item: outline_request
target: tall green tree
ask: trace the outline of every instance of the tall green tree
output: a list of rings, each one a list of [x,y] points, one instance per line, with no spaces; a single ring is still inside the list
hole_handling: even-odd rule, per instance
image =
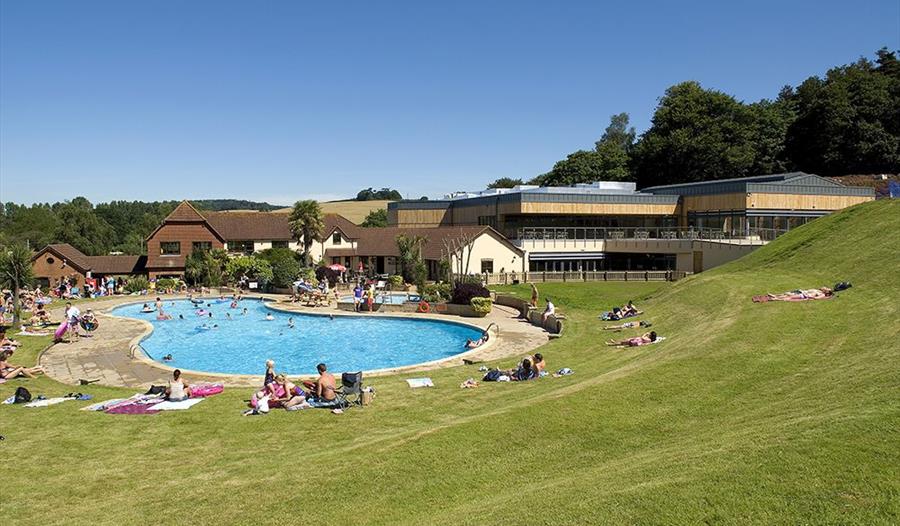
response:
[[[17,329],[21,322],[21,309],[19,297],[20,288],[31,284],[33,280],[33,271],[31,261],[31,251],[24,244],[17,242],[4,246],[0,246],[0,287],[12,289],[13,298],[13,327]]]
[[[854,63],[829,70],[824,78],[811,77],[798,86],[790,99],[796,108],[797,117],[787,130],[786,145],[787,155],[801,170],[827,175],[879,173],[900,171],[900,80],[900,66],[895,53],[882,48],[875,63],[863,58]]]
[[[295,203],[289,217],[289,222],[292,234],[297,241],[303,243],[303,258],[304,264],[308,264],[310,257],[310,249],[314,241],[321,241],[324,230],[324,215],[318,202],[314,200],[303,200]]]
[[[594,151],[579,150],[567,156],[567,158],[556,163],[551,171],[533,179],[529,183],[547,186],[562,186],[599,181],[627,181],[632,179],[629,163],[629,155],[635,139],[635,129],[628,126],[629,118],[627,112],[611,116],[609,125],[600,139],[596,142]]]
[[[751,175],[757,156],[753,126],[753,113],[744,105],[731,96],[719,91],[704,89],[698,82],[690,81],[671,86],[661,99],[652,119],[652,124],[634,149],[633,162],[638,182],[642,186],[739,177]]]
[[[200,285],[214,287],[222,286],[225,282],[225,266],[229,259],[225,250],[221,249],[214,249],[212,250],[198,250],[194,251],[185,258],[185,278],[188,283],[192,285]]]
[[[497,179],[491,183],[487,185],[487,189],[508,188],[512,188],[516,186],[525,184],[523,180],[518,178],[501,177]]]
[[[111,247],[110,241],[114,236],[114,229],[96,214],[92,204],[85,197],[77,197],[71,201],[55,204],[54,209],[59,220],[55,234],[55,238],[57,242],[69,243],[88,255],[102,255],[108,253]]]
[[[384,227],[388,226],[388,216],[387,209],[380,209],[373,210],[369,212],[360,226],[368,228],[377,227]]]

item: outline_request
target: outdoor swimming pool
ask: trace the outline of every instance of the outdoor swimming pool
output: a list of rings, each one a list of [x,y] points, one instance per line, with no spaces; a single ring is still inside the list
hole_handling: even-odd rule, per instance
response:
[[[141,313],[142,304],[120,306],[111,311],[114,315],[146,320],[153,325],[155,331],[140,343],[151,359],[172,367],[207,372],[263,375],[265,359],[275,359],[277,371],[292,374],[314,374],[316,363],[325,362],[332,371],[340,372],[398,367],[442,359],[465,352],[465,340],[480,338],[480,331],[468,326],[445,321],[367,316],[322,316],[281,312],[270,309],[260,300],[244,299],[236,309],[230,309],[230,300],[206,299],[204,304],[198,307],[186,300],[164,301],[164,310],[175,318],[167,321],[156,321],[156,313]],[[197,315],[198,308],[213,312],[213,317]],[[161,357],[172,354],[173,361],[162,362]],[[264,320],[267,313],[274,315],[274,321]],[[295,327],[291,329],[288,325],[289,318],[293,318]],[[204,324],[218,328],[201,329]],[[248,314],[241,314],[245,307]]]
[[[390,305],[401,305],[408,301],[418,303],[422,298],[417,294],[408,294],[403,292],[379,293],[374,296],[375,303],[382,303]],[[342,296],[339,302],[346,303],[354,303],[354,295],[349,295],[347,296]],[[364,295],[363,301],[365,301],[365,297]]]

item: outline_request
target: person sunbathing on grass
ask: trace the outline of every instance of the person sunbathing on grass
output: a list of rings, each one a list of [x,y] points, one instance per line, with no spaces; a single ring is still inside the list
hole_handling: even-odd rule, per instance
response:
[[[302,389],[291,382],[283,374],[279,374],[276,378],[275,382],[278,386],[277,391],[278,396],[271,398],[269,402],[270,407],[282,407],[286,409],[306,403],[306,394]]]
[[[651,331],[640,336],[621,340],[608,340],[605,345],[612,346],[639,346],[649,344],[655,342],[657,339],[657,335],[655,331]]]
[[[42,367],[38,366],[29,368],[12,364],[7,361],[12,354],[12,351],[6,351],[0,352],[0,378],[7,379],[11,379],[19,377],[35,378],[35,375],[41,374],[44,372]]]
[[[325,363],[319,363],[317,366],[319,377],[316,382],[303,381],[303,385],[309,390],[309,399],[321,402],[328,402],[333,401],[336,397],[336,383],[335,376],[328,372]]]
[[[603,330],[612,330],[619,331],[625,329],[635,328],[640,327],[648,327],[652,325],[648,322],[642,321],[633,321],[629,322],[626,322],[619,325],[615,325],[611,326],[603,327]]]

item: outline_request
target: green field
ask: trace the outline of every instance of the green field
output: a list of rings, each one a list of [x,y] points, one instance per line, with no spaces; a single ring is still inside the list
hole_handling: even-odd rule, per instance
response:
[[[232,389],[182,413],[147,416],[118,416],[80,412],[81,401],[40,409],[0,406],[0,451],[4,460],[1,516],[15,524],[142,524],[165,519],[192,524],[265,524],[320,520],[333,524],[896,524],[900,517],[900,202],[879,200],[807,224],[741,260],[670,285],[616,283],[543,285],[542,297],[550,296],[569,319],[565,335],[542,348],[550,368],[571,367],[576,375],[518,384],[486,384],[471,390],[458,389],[460,381],[478,374],[474,366],[433,371],[435,389],[410,391],[400,376],[373,379],[378,395],[373,406],[341,415],[312,411],[243,418],[239,412],[250,393]],[[667,342],[634,349],[608,349],[597,313],[604,307],[634,299]],[[843,279],[855,285],[832,301],[751,304],[752,294],[830,285]],[[18,384],[52,397],[77,389],[43,379],[0,385],[0,397],[9,396]],[[27,363],[48,340],[30,340],[14,361]],[[81,387],[100,399],[133,391]]]

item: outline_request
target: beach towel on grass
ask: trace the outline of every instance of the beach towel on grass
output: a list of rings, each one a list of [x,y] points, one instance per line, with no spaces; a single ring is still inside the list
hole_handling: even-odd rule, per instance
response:
[[[121,403],[105,410],[105,413],[110,414],[155,414],[159,412],[154,407],[159,403],[148,404],[132,402]]]
[[[431,379],[427,377],[424,378],[420,378],[408,379],[406,381],[410,388],[435,387]]]
[[[52,398],[41,400],[36,400],[28,403],[23,406],[25,407],[33,408],[38,407],[44,407],[60,403],[71,400],[75,398],[54,397],[56,398]]]
[[[102,411],[118,403],[125,401],[126,399],[116,398],[118,399],[112,399],[88,405],[88,406],[81,408],[82,411]]]
[[[152,406],[153,410],[157,411],[178,410],[184,410],[188,409],[204,400],[203,398],[193,398],[177,402],[169,401],[165,401]]]

